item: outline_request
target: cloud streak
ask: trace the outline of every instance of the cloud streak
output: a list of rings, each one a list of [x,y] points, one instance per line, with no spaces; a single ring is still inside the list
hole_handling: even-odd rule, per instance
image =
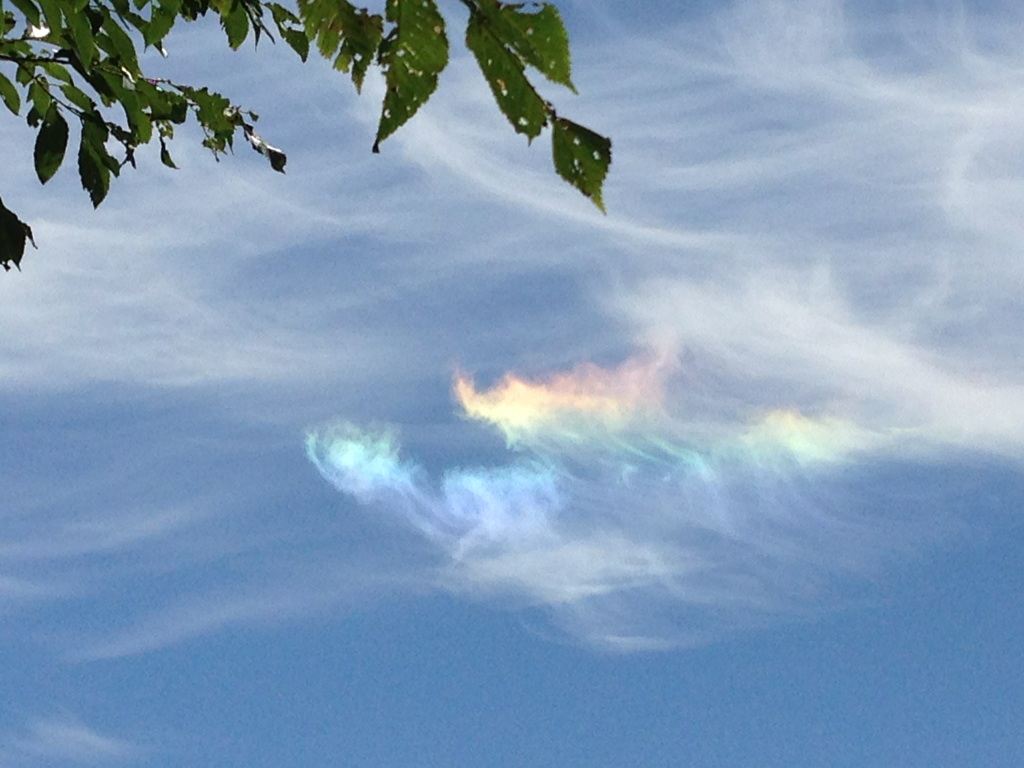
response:
[[[29,759],[33,765],[44,760],[46,764],[67,763],[94,765],[121,764],[128,759],[139,756],[141,751],[136,745],[101,733],[72,717],[41,718],[30,721],[22,731],[8,734],[5,747],[0,748],[0,756],[6,755],[17,766]]]

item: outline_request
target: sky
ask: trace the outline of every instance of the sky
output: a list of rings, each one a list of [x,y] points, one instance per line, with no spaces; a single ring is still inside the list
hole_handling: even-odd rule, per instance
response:
[[[320,61],[302,65],[282,46],[229,52],[216,25],[193,24],[170,38],[154,72],[212,86],[260,113],[259,134],[289,153],[284,177],[245,147],[215,163],[186,129],[174,141],[175,172],[146,150],[94,212],[70,164],[42,188],[31,167],[32,134],[16,120],[0,122],[4,202],[32,225],[38,246],[0,285],[0,767],[93,766],[840,766],[882,768],[1019,766],[1024,758],[1024,564],[1024,216],[1024,11],[1011,2],[776,0],[682,3],[563,0],[579,94],[545,87],[561,114],[613,137],[614,158],[601,212],[553,174],[546,134],[529,146],[505,124],[474,64],[457,45],[434,99],[372,155],[382,84],[370,77],[362,96]],[[442,2],[457,41],[460,4]]]

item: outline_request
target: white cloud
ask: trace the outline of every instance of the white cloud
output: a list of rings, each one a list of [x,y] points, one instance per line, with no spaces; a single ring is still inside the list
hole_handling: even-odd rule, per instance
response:
[[[435,173],[452,173],[527,215],[556,219],[585,246],[571,252],[607,309],[640,344],[683,350],[683,373],[670,392],[670,407],[682,417],[673,437],[725,420],[738,429],[769,408],[789,408],[845,421],[866,434],[885,435],[864,462],[899,461],[935,469],[969,451],[1019,461],[1024,447],[1024,330],[1020,315],[1024,254],[1020,232],[1020,138],[1024,133],[1024,55],[1007,30],[1021,28],[1020,11],[1008,7],[962,17],[897,9],[882,17],[850,3],[811,0],[796,3],[748,1],[637,40],[620,39],[582,57],[594,83],[582,112],[596,104],[617,144],[605,219],[549,184],[544,157],[523,164],[512,143],[485,130],[486,93],[462,86],[404,134],[404,151]],[[570,490],[563,505],[480,504],[481,521],[525,514],[544,520],[543,535],[472,547],[440,539],[452,562],[446,589],[547,607],[560,625],[587,642],[626,649],[701,641],[723,629],[802,607],[841,604],[850,575],[871,580],[885,561],[919,551],[951,532],[949,487],[911,494],[889,479],[874,507],[846,485],[843,472],[755,471],[717,465],[706,480],[675,467],[640,469],[638,485],[626,490],[610,470],[575,456],[550,456]],[[454,502],[430,495],[426,487],[411,495],[364,499],[376,512],[433,519]],[[432,524],[413,521],[437,540]],[[460,85],[474,76],[459,69]]]
[[[121,180],[100,212],[89,211],[68,167],[65,187],[27,193],[24,210],[41,242],[21,273],[0,279],[0,385],[12,396],[70,392],[95,384],[187,398],[245,422],[275,423],[291,434],[332,411],[358,420],[408,415],[412,437],[446,455],[487,443],[443,417],[447,371],[456,364],[494,376],[506,366],[534,371],[566,368],[586,358],[621,359],[630,343],[682,349],[682,384],[672,395],[700,420],[743,419],[762,407],[791,407],[850,419],[867,431],[894,428],[925,433],[930,450],[969,447],[1019,458],[1024,433],[1020,144],[1024,131],[1024,58],[1014,37],[1020,11],[1007,5],[983,14],[866,17],[855,3],[737,2],[704,17],[576,48],[576,79],[583,96],[551,93],[561,112],[615,138],[615,159],[605,195],[607,217],[553,175],[545,136],[529,147],[507,127],[468,56],[455,60],[434,100],[375,156],[368,154],[377,108],[373,90],[355,102],[320,67],[265,79],[246,91],[247,66],[218,66],[241,99],[261,111],[260,134],[290,152],[288,176],[273,176],[246,147],[216,168],[196,150],[178,149],[179,174],[150,167]],[[668,544],[641,527],[673,511],[664,497],[645,507],[637,496],[616,498],[633,514],[605,528],[586,517],[559,536],[427,568],[431,585],[555,606],[576,635],[625,648],[647,646],[675,629],[715,624],[664,611],[664,605],[724,606],[741,599],[765,608],[792,601],[752,586],[771,572],[742,560],[766,542],[712,505],[698,523],[733,543],[725,555],[678,536]],[[255,590],[209,572],[182,603],[160,603],[93,648],[94,656],[140,652],[235,624],[304,615],[345,600],[311,578]],[[45,493],[54,528],[82,537],[26,536],[1,545],[57,560],[189,540],[249,552],[248,532],[223,534],[215,513],[166,519],[121,505],[104,517],[75,517]],[[876,532],[861,518],[830,517],[795,483],[776,486],[779,534],[767,544],[806,558],[834,526],[853,533],[828,554],[853,570],[869,561]],[[272,476],[228,468],[196,493],[227,485],[254,499]],[[252,516],[274,565],[286,561],[264,512]],[[194,479],[200,462],[175,453],[168,470]],[[192,421],[153,439],[188,448]],[[340,558],[319,554],[310,567],[333,573]],[[176,550],[163,567],[189,569],[195,562]],[[4,182],[35,188],[27,165]],[[673,617],[650,632],[641,620],[660,613]],[[12,571],[9,592],[36,583]],[[134,459],[138,449],[121,445],[114,461]],[[681,578],[690,585],[686,601],[672,593]],[[791,501],[805,516],[785,516]],[[710,562],[714,576],[693,576]]]
[[[103,765],[122,761],[138,755],[140,751],[138,747],[126,741],[105,735],[71,717],[35,719],[28,723],[22,731],[8,734],[5,747],[0,750],[0,755],[6,755],[18,765],[27,758],[63,764],[72,763],[76,764]]]

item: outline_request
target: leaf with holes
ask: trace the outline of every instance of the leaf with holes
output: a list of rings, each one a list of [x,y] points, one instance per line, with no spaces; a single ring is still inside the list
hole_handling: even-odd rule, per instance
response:
[[[549,80],[567,87],[575,92],[575,87],[571,80],[571,62],[568,36],[558,10],[551,4],[541,4],[536,12],[525,12],[523,4],[485,3],[479,5],[481,12],[492,26],[496,36],[527,65],[537,69]]]
[[[334,69],[350,73],[357,92],[361,91],[366,73],[376,57],[384,32],[384,20],[381,15],[369,13],[366,9],[356,7],[347,0],[299,0],[297,8],[307,33],[325,59],[333,59]]]
[[[601,211],[605,212],[602,196],[602,186],[611,162],[611,140],[571,121],[561,118],[555,118],[553,122],[552,143],[554,164],[558,174],[592,200]]]
[[[485,14],[472,11],[466,33],[466,45],[473,53],[490,87],[499,107],[516,131],[524,134],[531,140],[539,134],[548,121],[550,108],[533,87],[524,74],[524,65],[520,57],[507,47],[496,26]]]
[[[438,75],[448,63],[448,46],[444,21],[433,0],[386,0],[386,18],[394,27],[380,45],[379,60],[383,68],[387,88],[373,151],[379,151],[379,144],[410,119],[429,98],[437,87]]]

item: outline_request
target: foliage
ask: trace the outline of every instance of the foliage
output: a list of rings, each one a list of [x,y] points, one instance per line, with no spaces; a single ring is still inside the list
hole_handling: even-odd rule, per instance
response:
[[[203,131],[203,143],[216,157],[231,150],[239,131],[254,150],[266,156],[273,170],[284,172],[287,155],[261,138],[252,127],[258,116],[208,89],[147,76],[140,63],[140,51],[154,48],[164,54],[163,41],[176,25],[209,16],[218,19],[233,50],[249,39],[281,39],[305,62],[311,50],[332,61],[334,68],[349,75],[358,93],[371,66],[379,67],[387,84],[373,152],[429,99],[450,56],[446,23],[434,0],[384,0],[383,14],[340,0],[298,0],[291,6],[260,0],[0,0],[0,98],[7,109],[37,131],[33,157],[36,174],[43,185],[60,169],[70,145],[76,144],[78,175],[94,206],[100,205],[124,165],[136,166],[135,148],[157,140],[163,165],[176,167],[168,148],[176,129],[192,117]],[[548,3],[508,4],[493,0],[460,0],[468,11],[465,43],[477,61],[503,115],[530,141],[551,125],[554,169],[604,211],[600,190],[611,160],[610,140],[559,116],[526,76],[530,69],[573,91],[568,38],[558,10]],[[27,242],[33,243],[31,229],[0,202],[0,266],[19,266]]]

